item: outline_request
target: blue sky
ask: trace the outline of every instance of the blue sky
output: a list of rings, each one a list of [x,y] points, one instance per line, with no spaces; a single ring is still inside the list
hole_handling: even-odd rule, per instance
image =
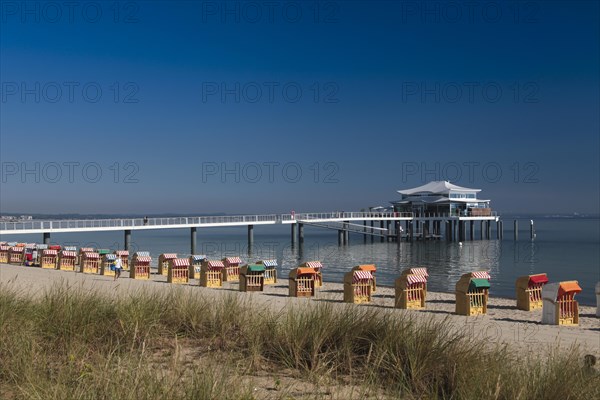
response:
[[[0,143],[1,173],[0,212],[57,213],[65,212],[98,213],[245,213],[355,210],[396,200],[396,190],[447,178],[460,185],[484,189],[480,197],[491,199],[493,208],[501,212],[599,212],[600,153],[599,10],[598,2],[364,2],[162,1],[62,3],[2,1],[0,12]]]

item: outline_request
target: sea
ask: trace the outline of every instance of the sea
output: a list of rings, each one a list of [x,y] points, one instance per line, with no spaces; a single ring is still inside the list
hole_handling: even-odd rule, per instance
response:
[[[492,232],[493,240],[479,240],[479,231],[475,235],[476,240],[467,240],[461,243],[442,240],[384,243],[378,238],[364,240],[363,235],[351,233],[348,246],[337,246],[337,231],[304,225],[304,244],[292,245],[289,225],[255,225],[254,230],[254,245],[249,249],[246,227],[198,228],[196,253],[206,255],[213,260],[229,256],[239,256],[246,262],[268,259],[277,259],[279,264],[278,276],[286,277],[290,270],[305,261],[320,260],[323,265],[323,272],[325,281],[342,282],[344,274],[358,264],[376,264],[378,285],[392,286],[403,269],[410,267],[426,267],[429,273],[428,290],[453,293],[456,283],[462,274],[485,269],[491,276],[490,296],[515,298],[515,281],[519,276],[547,272],[550,282],[577,280],[583,291],[576,297],[583,305],[596,305],[595,285],[600,279],[600,218],[542,218],[534,221],[535,239],[530,238],[529,219],[519,219],[518,240],[514,240],[512,219],[504,219],[503,240],[496,239],[495,223]],[[130,251],[149,251],[155,266],[160,253],[177,253],[181,258],[190,255],[190,229],[185,229],[133,231]],[[124,232],[96,232],[92,233],[52,233],[51,243],[81,247],[104,248],[114,250],[123,248]],[[2,235],[1,241],[41,242],[41,235]]]

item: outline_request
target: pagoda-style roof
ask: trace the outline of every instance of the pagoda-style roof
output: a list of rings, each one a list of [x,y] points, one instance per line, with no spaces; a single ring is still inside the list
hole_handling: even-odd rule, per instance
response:
[[[451,191],[460,192],[480,192],[482,189],[475,189],[462,187],[451,183],[447,181],[433,181],[423,185],[415,188],[402,190],[398,190],[397,192],[403,195],[428,194],[447,194]]]
[[[447,197],[439,196],[429,196],[425,197],[415,196],[409,196],[411,197],[406,197],[401,200],[391,201],[392,204],[408,204],[412,203],[435,204],[463,203],[474,203],[489,202],[489,199],[451,199]]]

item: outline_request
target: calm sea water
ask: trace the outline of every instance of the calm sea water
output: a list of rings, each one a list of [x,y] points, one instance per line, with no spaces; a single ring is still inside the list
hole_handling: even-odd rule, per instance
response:
[[[519,241],[513,241],[512,221],[505,220],[504,240],[466,240],[461,248],[457,242],[435,241],[405,243],[371,243],[371,238],[364,244],[362,235],[351,234],[349,246],[338,247],[336,231],[305,226],[305,241],[303,246],[291,247],[289,226],[254,226],[254,245],[249,255],[245,227],[198,229],[197,253],[219,259],[226,256],[241,256],[243,260],[252,261],[264,258],[278,258],[280,276],[287,276],[290,269],[305,261],[322,260],[326,280],[341,282],[344,273],[357,264],[372,263],[377,265],[378,284],[391,285],[405,267],[426,266],[430,274],[428,286],[431,291],[453,292],[455,283],[463,273],[481,269],[490,271],[492,278],[491,296],[514,297],[514,282],[519,275],[546,272],[551,281],[578,280],[584,291],[577,296],[581,304],[596,305],[594,286],[600,279],[600,219],[540,219],[535,221],[536,235],[534,242],[529,239],[529,220],[520,220]],[[156,264],[159,253],[172,252],[184,257],[190,253],[190,232],[186,230],[132,231],[132,250],[149,250]],[[115,249],[123,247],[123,232],[99,232],[93,233],[52,234],[52,243],[77,246]],[[1,241],[41,242],[41,235],[17,235],[12,237],[2,236]]]

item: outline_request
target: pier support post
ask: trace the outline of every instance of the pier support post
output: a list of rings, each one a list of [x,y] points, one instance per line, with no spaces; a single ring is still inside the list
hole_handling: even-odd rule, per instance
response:
[[[300,243],[304,243],[304,234],[303,225],[302,223],[298,223],[298,242]]]
[[[480,239],[483,240],[484,238],[484,222],[482,219],[480,222]]]
[[[445,237],[447,241],[451,241],[451,235],[450,222],[447,220],[444,221],[445,225]]]
[[[124,250],[130,251],[131,237],[131,230],[125,230],[124,233]]]
[[[294,247],[296,243],[297,239],[296,227],[295,224],[290,224],[291,228],[291,246]]]
[[[535,237],[534,221],[532,220],[530,220],[530,238],[532,241]]]
[[[254,226],[252,225],[248,225],[248,247],[249,251],[253,246],[254,240],[253,236],[253,232]]]
[[[349,222],[347,220],[344,224],[344,245],[348,245],[349,241],[349,233],[348,226]]]
[[[469,230],[470,240],[473,241],[474,239],[474,222],[475,221],[471,220],[469,226],[470,232]]]
[[[499,227],[499,239],[502,240],[503,238],[503,221],[501,220],[498,221]]]
[[[194,255],[195,253],[196,255],[197,235],[197,227],[191,227],[190,230],[190,254]]]
[[[43,235],[43,243],[47,245],[51,244],[50,243],[50,233],[48,232],[44,232]]]
[[[412,242],[414,238],[414,221],[411,220],[409,226],[409,240]]]
[[[517,241],[518,239],[518,220],[515,219],[514,222],[514,227],[513,225],[514,233],[514,240]]]
[[[383,236],[383,232],[384,231],[380,231],[380,232],[382,235],[380,238],[380,242],[384,243],[383,242],[385,241],[385,237]],[[384,222],[386,221],[381,220],[380,223],[380,228],[384,229]]]
[[[373,235],[374,231],[373,226],[374,228],[374,220],[372,220],[370,221],[371,231],[371,243],[374,243],[374,240],[375,236]]]
[[[486,224],[487,231],[486,234],[486,239],[491,239],[491,221],[488,220]]]
[[[365,245],[367,242],[367,233],[366,235],[367,229],[367,222],[365,219],[363,222],[363,232],[366,232],[363,235],[363,239]]]
[[[338,230],[338,246],[342,246],[344,241],[344,233],[342,229]]]
[[[423,229],[422,231],[423,235],[423,239],[424,241],[428,238],[429,234],[429,221],[424,221],[423,224]]]
[[[466,237],[466,233],[465,231],[466,227],[465,225],[465,221],[459,221],[459,241],[464,242]]]

